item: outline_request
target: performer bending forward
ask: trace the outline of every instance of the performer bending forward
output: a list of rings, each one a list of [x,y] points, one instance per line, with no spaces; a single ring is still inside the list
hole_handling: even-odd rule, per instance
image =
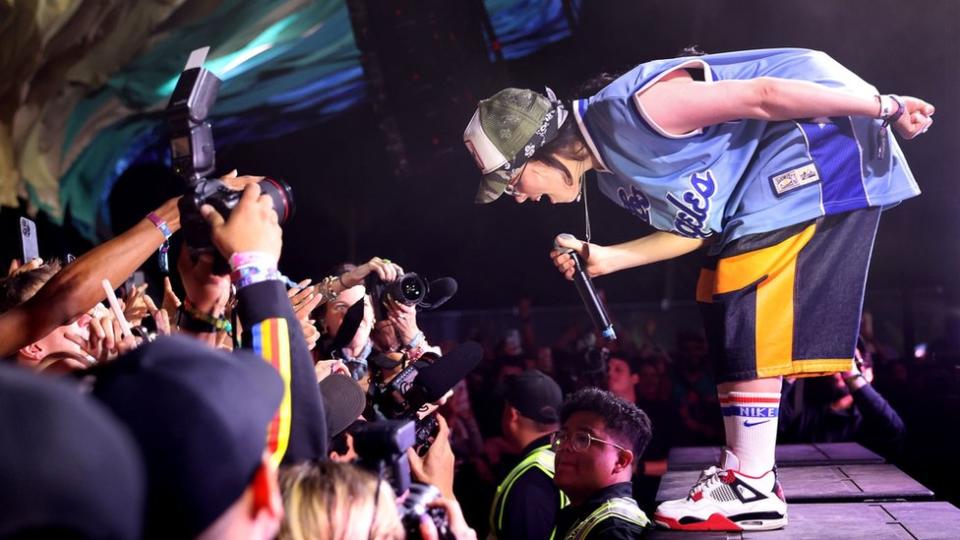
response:
[[[685,499],[663,502],[655,514],[655,522],[673,529],[755,530],[779,528],[787,523],[786,504],[776,476],[774,457],[782,377],[823,375],[851,369],[868,266],[881,211],[920,192],[889,127],[908,140],[929,129],[935,107],[917,98],[883,94],[822,52],[798,49],[770,49],[674,58],[641,64],[589,97],[562,105],[548,88],[548,97],[528,90],[506,89],[481,102],[463,137],[484,175],[476,201],[488,203],[505,193],[520,202],[545,198],[556,204],[578,200],[586,171],[595,170],[602,193],[659,232],[621,244],[603,246],[559,236],[559,245],[579,251],[594,277],[683,255],[707,244],[709,257],[700,274],[696,295],[702,309],[725,425],[726,447],[719,466],[706,469]],[[558,249],[551,254],[558,269],[571,279],[574,262]]]

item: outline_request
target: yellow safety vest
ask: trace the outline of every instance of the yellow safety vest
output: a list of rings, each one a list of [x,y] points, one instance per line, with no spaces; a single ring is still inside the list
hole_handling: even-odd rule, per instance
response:
[[[555,455],[548,444],[533,450],[518,464],[510,472],[498,487],[491,507],[490,518],[490,532],[488,536],[488,540],[494,540],[498,538],[503,525],[503,519],[507,497],[513,486],[522,475],[533,468],[539,469],[552,480],[555,474]],[[566,507],[569,503],[568,497],[560,490],[560,508]],[[554,538],[555,530],[551,533],[550,540]]]
[[[563,540],[585,540],[596,525],[608,518],[615,517],[642,527],[647,527],[650,522],[646,515],[638,506],[634,499],[627,497],[616,497],[605,502],[580,522],[574,524],[567,533]]]

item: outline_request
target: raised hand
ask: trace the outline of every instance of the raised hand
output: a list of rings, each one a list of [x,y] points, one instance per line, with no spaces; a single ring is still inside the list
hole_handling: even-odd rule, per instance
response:
[[[125,295],[121,302],[124,316],[131,325],[138,326],[141,324],[143,318],[149,314],[149,309],[145,300],[146,294],[147,284],[144,284],[139,287],[132,287]]]
[[[901,137],[908,140],[912,139],[928,130],[933,123],[933,115],[935,111],[935,107],[931,104],[917,98],[909,96],[901,96],[906,109],[900,117],[893,125],[894,128]]]
[[[371,272],[375,272],[382,281],[389,282],[394,281],[404,273],[403,268],[388,259],[382,259],[378,257],[374,257],[369,261],[359,266],[353,270],[345,274],[341,277],[344,287],[352,287],[363,283],[365,279]]]
[[[229,259],[235,252],[259,252],[271,255],[274,263],[278,262],[282,246],[282,230],[278,222],[278,217],[272,206],[272,199],[268,196],[262,196],[259,184],[251,183],[246,186],[238,202],[226,221],[211,205],[203,205],[200,210],[204,217],[211,226],[211,239],[224,258]]]

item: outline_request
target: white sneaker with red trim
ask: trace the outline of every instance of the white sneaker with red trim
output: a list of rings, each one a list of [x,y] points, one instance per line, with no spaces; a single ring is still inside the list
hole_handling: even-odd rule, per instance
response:
[[[703,471],[686,498],[662,502],[654,513],[654,522],[667,529],[710,531],[770,530],[781,528],[787,524],[787,507],[775,469],[759,477],[746,476],[737,471],[736,457],[726,450],[721,467],[711,467]]]

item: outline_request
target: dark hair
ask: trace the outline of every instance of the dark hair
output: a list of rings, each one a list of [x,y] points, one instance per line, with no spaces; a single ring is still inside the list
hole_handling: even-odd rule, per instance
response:
[[[559,155],[564,158],[574,160],[580,160],[590,157],[590,151],[576,121],[572,116],[572,102],[563,102],[566,109],[571,112],[568,118],[561,127],[554,139],[536,151],[531,157],[530,161],[538,161],[562,172],[567,179],[573,181],[572,174],[555,156]],[[587,80],[579,85],[571,93],[578,98],[585,98],[595,94],[615,80],[621,74],[603,72]]]
[[[580,160],[590,157],[590,152],[575,120],[571,115],[560,128],[556,136],[549,142],[539,149],[530,157],[529,161],[538,161],[561,172],[569,182],[573,181],[572,173],[556,156],[574,160]]]
[[[35,269],[19,273],[0,280],[0,313],[5,312],[21,304],[30,298],[48,281],[61,270],[61,264],[59,260],[55,259]]]
[[[627,364],[630,374],[638,374],[640,369],[640,359],[632,355],[622,354],[611,354],[610,360],[619,360]]]
[[[561,409],[560,419],[563,424],[576,412],[587,412],[595,414],[603,419],[607,432],[619,442],[632,449],[636,459],[640,457],[647,446],[652,437],[652,428],[650,420],[646,413],[633,404],[622,399],[610,392],[593,387],[588,387],[577,391],[566,399]]]

